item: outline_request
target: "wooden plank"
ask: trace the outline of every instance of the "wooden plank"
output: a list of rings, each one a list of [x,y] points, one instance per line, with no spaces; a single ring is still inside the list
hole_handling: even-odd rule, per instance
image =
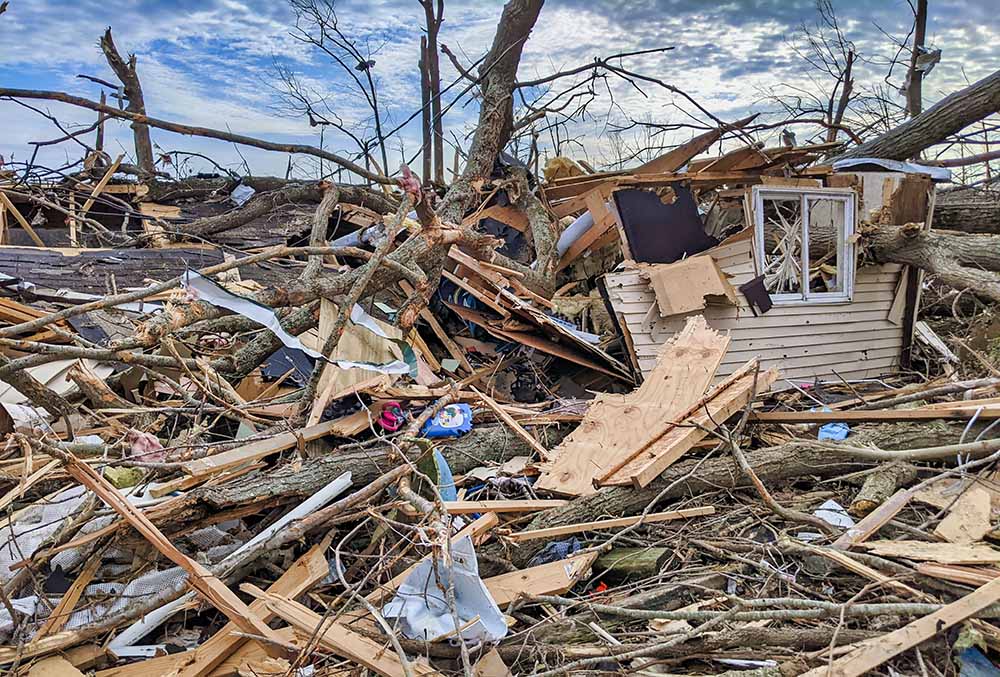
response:
[[[643,488],[657,478],[660,474],[722,423],[745,408],[757,393],[766,391],[778,379],[778,371],[774,369],[756,373],[757,366],[755,362],[735,374],[732,384],[705,400],[704,406],[700,407],[680,424],[676,425],[639,455],[606,480],[608,484],[617,483],[625,480],[638,488]]]
[[[565,559],[519,570],[485,579],[484,583],[498,606],[503,607],[524,595],[541,595],[562,594],[568,591],[587,574],[600,553],[594,552],[570,555]]]
[[[481,290],[475,287],[467,281],[444,269],[441,274],[447,279],[466,291],[489,308],[505,318],[510,318],[510,311],[498,304],[494,299],[490,297]]]
[[[244,632],[275,640],[275,644],[268,643],[266,649],[270,655],[282,656],[283,652],[276,648],[282,644],[273,630],[224,584],[200,563],[187,557],[164,535],[157,528],[141,510],[132,505],[124,495],[94,469],[68,452],[63,460],[67,471],[73,478],[92,491],[106,504],[127,521],[164,556],[188,573],[188,584],[206,600]]]
[[[256,441],[212,456],[182,463],[181,469],[191,476],[201,476],[213,474],[252,461],[256,461],[294,446],[301,440],[307,442],[329,435],[350,436],[367,428],[371,424],[369,411],[361,410],[335,420],[324,422],[292,432],[282,433],[266,439]],[[377,412],[373,410],[372,415],[378,416]]]
[[[15,219],[28,234],[38,247],[46,247],[45,243],[38,235],[31,225],[9,199],[6,194],[0,191],[0,201]]]
[[[81,218],[85,218],[87,214],[99,195],[103,191],[114,174],[118,169],[125,155],[120,154],[113,162],[102,177],[94,187],[90,195],[81,208],[78,215]]]
[[[460,366],[471,373],[473,369],[466,356],[464,350],[453,341],[451,337],[440,324],[434,314],[424,305],[419,314],[420,318],[425,321],[453,358],[459,362]],[[414,290],[408,281],[401,280],[397,283],[407,296],[412,295]]]
[[[858,523],[848,529],[833,542],[832,547],[845,550],[860,544],[867,540],[886,524],[907,505],[913,496],[913,491],[909,489],[900,489],[888,499],[867,515]]]
[[[993,564],[1000,563],[1000,550],[985,544],[959,544],[917,541],[898,541],[886,540],[866,543],[861,546],[866,550],[879,556],[901,558],[922,561],[930,561],[942,564]]]
[[[1000,577],[1000,569],[993,567],[974,567],[955,565],[940,564],[925,562],[917,565],[916,570],[919,574],[967,585],[980,586]]]
[[[556,265],[556,272],[563,270],[585,252],[603,240],[604,235],[617,225],[616,215],[610,211],[605,204],[610,194],[609,186],[601,186],[589,192],[583,196],[584,204],[592,215],[593,223],[592,227],[582,234],[562,255]]]
[[[962,420],[970,418],[976,414],[976,409],[963,409],[922,409],[900,410],[872,410],[825,412],[796,411],[792,412],[756,412],[751,415],[751,421],[762,423],[805,423],[820,424],[832,422],[844,422],[848,423],[869,422],[920,421],[945,420]],[[979,415],[979,419],[989,419],[1000,418],[1000,409],[984,409]]]
[[[510,534],[507,538],[516,543],[541,539],[549,539],[561,536],[588,531],[594,531],[627,527],[640,523],[647,524],[715,514],[715,508],[711,506],[705,506],[664,512],[647,514],[644,518],[640,516],[627,517],[567,525],[519,532]]]
[[[662,347],[657,365],[638,389],[627,395],[600,394],[589,407],[583,421],[552,453],[556,460],[548,465],[536,483],[535,488],[563,495],[576,496],[595,493],[594,480],[621,459],[627,459],[656,439],[671,425],[671,421],[698,401],[712,380],[729,344],[729,338],[709,329],[703,317],[697,316],[690,319],[684,330],[673,340]]]
[[[407,673],[400,659],[388,643],[379,642],[357,633],[336,622],[331,622],[303,605],[283,596],[265,592],[254,586],[245,584],[240,589],[263,601],[271,612],[302,632],[314,635],[319,644],[325,649],[359,664],[385,677],[398,677]],[[409,666],[414,675],[428,676],[441,674],[423,662],[410,660]]]
[[[275,581],[268,589],[268,593],[294,598],[302,594],[329,575],[329,566],[325,556],[326,544],[322,543],[314,546],[304,554]],[[231,654],[249,640],[233,633],[239,628],[231,622],[197,648],[184,654],[188,659],[180,669],[177,677],[199,677],[209,674]],[[252,611],[260,616],[264,622],[270,622],[275,617],[263,602],[255,600],[248,606]]]
[[[79,574],[73,581],[70,587],[64,594],[46,621],[38,630],[32,638],[33,642],[51,634],[58,633],[64,626],[69,619],[87,585],[91,583],[102,562],[102,549],[93,554]]]
[[[538,453],[540,458],[544,461],[549,460],[549,451],[516,421],[493,399],[473,386],[469,385],[470,389],[478,396],[480,400],[490,408],[497,416],[502,421],[519,437]]]
[[[970,618],[977,613],[1000,600],[1000,579],[995,579],[962,598],[945,606],[933,613],[918,619],[890,633],[859,643],[848,653],[805,673],[803,677],[858,677],[868,673],[892,658],[927,640],[939,635],[949,628]]]
[[[723,133],[723,129],[713,129],[696,136],[668,152],[641,165],[632,171],[636,174],[649,174],[676,171],[681,168],[696,156],[709,149],[714,143],[720,139]],[[740,122],[734,123],[732,128],[736,129],[743,126]]]
[[[568,501],[556,499],[528,499],[526,500],[481,500],[445,501],[444,505],[448,512],[453,515],[491,512],[498,513],[511,513],[534,512],[565,505]]]

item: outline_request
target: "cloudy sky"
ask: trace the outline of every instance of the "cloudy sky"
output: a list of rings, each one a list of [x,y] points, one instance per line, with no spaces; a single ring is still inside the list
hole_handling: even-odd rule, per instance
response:
[[[277,69],[293,73],[308,90],[326,97],[327,104],[351,128],[363,134],[370,123],[362,101],[345,76],[324,54],[295,38],[296,15],[288,0],[13,0],[0,19],[4,37],[0,53],[0,83],[7,87],[59,90],[97,100],[100,86],[76,77],[79,73],[114,80],[97,43],[105,27],[112,26],[119,50],[136,53],[149,115],[178,122],[213,127],[283,142],[320,144],[320,133],[300,117],[289,116],[279,103]],[[774,111],[773,94],[816,90],[816,74],[795,52],[802,43],[801,27],[819,20],[815,0],[548,0],[525,51],[519,76],[524,81],[618,52],[673,46],[674,50],[627,59],[623,65],[686,91],[717,118],[734,119],[751,111]],[[424,13],[416,0],[338,0],[337,11],[343,31],[371,53],[388,127],[401,123],[420,107],[418,53]],[[927,44],[942,49],[942,60],[924,83],[926,104],[1000,67],[1000,23],[995,0],[931,0]],[[693,105],[659,86],[643,86],[643,93],[617,79],[609,85],[615,102],[600,88],[586,120],[565,131],[575,140],[569,151],[600,165],[614,159],[617,146],[610,124],[624,124],[627,117],[667,124],[692,122]],[[913,18],[907,0],[832,0],[845,35],[868,61],[859,65],[856,87],[868,89],[884,83],[886,61],[895,51],[889,36],[905,39]],[[492,0],[447,0],[441,38],[467,65],[481,57],[490,44],[503,4]],[[206,153],[225,166],[237,168],[245,161],[255,174],[284,174],[289,158],[285,155],[153,130],[153,141],[161,150]],[[0,101],[0,154],[8,161],[25,161],[32,153],[28,142],[54,138],[62,134],[48,120],[12,102]],[[463,99],[444,118],[448,137],[466,144],[476,102]],[[410,123],[396,137],[389,152],[392,170],[419,148],[419,129]],[[68,125],[92,123],[94,115],[58,104],[32,101]],[[80,146],[65,144],[42,151],[39,160],[52,167],[78,160]],[[131,154],[130,130],[119,123],[110,123],[108,151]],[[354,151],[347,138],[328,131],[321,141],[330,151]],[[297,175],[314,175],[319,168],[302,157],[293,159]],[[442,77],[445,85],[457,77],[454,67],[442,56]],[[694,132],[683,128],[666,139],[676,143]],[[889,83],[899,86],[903,73],[898,69]]]

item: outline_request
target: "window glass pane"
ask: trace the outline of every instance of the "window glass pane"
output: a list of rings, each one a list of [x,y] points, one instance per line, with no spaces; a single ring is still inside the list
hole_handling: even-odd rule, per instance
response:
[[[773,294],[801,294],[802,268],[802,226],[801,197],[787,196],[763,197],[763,258],[762,263],[766,289]]]
[[[809,274],[808,293],[843,293],[845,289],[844,262],[840,253],[844,250],[845,228],[845,201],[823,198],[807,198],[809,256],[808,254]]]

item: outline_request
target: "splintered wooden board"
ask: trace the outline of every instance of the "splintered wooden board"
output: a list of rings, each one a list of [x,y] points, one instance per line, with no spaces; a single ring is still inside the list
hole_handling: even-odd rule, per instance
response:
[[[778,378],[778,371],[774,369],[758,373],[755,359],[730,377],[699,403],[697,407],[677,425],[671,425],[665,433],[637,456],[601,478],[600,485],[630,485],[640,488],[645,487],[684,454],[709,435],[711,431],[748,405],[756,393],[767,390]]]
[[[970,618],[980,611],[995,603],[1000,597],[1000,577],[989,582],[967,595],[894,631],[856,644],[851,651],[810,671],[803,673],[803,677],[858,677],[867,674],[890,659],[927,640],[939,635],[949,628]]]
[[[307,442],[329,435],[350,436],[368,428],[371,424],[371,416],[377,417],[381,406],[377,403],[372,408],[371,413],[367,410],[358,411],[335,420],[324,422],[292,432],[281,433],[272,437],[263,439],[210,456],[183,463],[181,467],[189,476],[205,476],[233,468],[247,462],[256,461],[294,446],[300,441]]]
[[[263,592],[245,584],[241,589],[254,595],[265,602],[268,609],[298,630],[307,633],[314,633],[319,645],[331,652],[355,662],[384,677],[397,677],[406,674],[398,656],[389,644],[374,640],[358,633],[337,622],[327,622],[327,619],[305,606],[286,597]],[[420,659],[409,661],[413,676],[442,675]]]
[[[588,572],[599,553],[593,552],[570,556],[565,559],[484,579],[484,583],[498,606],[502,607],[523,595],[541,595],[562,594],[568,591]]]
[[[937,562],[943,564],[963,564],[996,563],[1000,562],[1000,550],[984,544],[960,544],[914,541],[875,541],[859,545],[864,549],[881,557],[895,557],[916,560]]]
[[[698,402],[709,385],[728,348],[729,338],[708,327],[703,317],[695,316],[688,320],[684,330],[661,348],[657,364],[638,389],[627,395],[602,394],[590,406],[582,422],[550,455],[554,460],[536,482],[535,488],[561,495],[577,496],[595,493],[594,481],[622,460],[628,460],[662,435],[671,425],[673,420],[687,411]]]

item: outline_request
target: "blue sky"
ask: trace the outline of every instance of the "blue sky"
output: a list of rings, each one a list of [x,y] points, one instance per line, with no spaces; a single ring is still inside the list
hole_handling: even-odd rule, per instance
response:
[[[313,90],[327,95],[331,107],[350,124],[362,130],[369,123],[363,105],[328,59],[290,35],[296,19],[287,0],[11,0],[8,12],[1,16],[0,80],[5,86],[66,91],[96,100],[100,87],[76,77],[80,72],[114,81],[97,44],[105,26],[112,26],[119,49],[136,53],[149,114],[183,123],[210,126],[286,142],[320,143],[319,133],[304,120],[283,115],[276,105],[276,63],[292,71]],[[732,0],[725,2],[662,0],[548,0],[525,51],[520,78],[533,78],[615,52],[673,45],[675,50],[628,60],[629,67],[657,77],[688,92],[716,116],[731,120],[749,111],[774,109],[767,97],[783,87],[804,89],[817,86],[793,48],[800,40],[800,26],[818,19],[814,0]],[[336,10],[347,33],[376,48],[374,68],[390,124],[404,119],[420,105],[417,56],[424,15],[416,0],[341,0]],[[1000,22],[994,0],[930,0],[929,44],[943,49],[943,59],[925,83],[926,103],[1000,68]],[[601,165],[614,157],[617,148],[605,120],[623,122],[623,111],[636,118],[662,122],[684,121],[691,107],[664,90],[648,87],[645,96],[620,81],[611,84],[617,108],[605,95],[592,105],[592,116],[574,127],[572,152]],[[877,60],[894,51],[883,32],[904,38],[912,20],[905,0],[833,0],[846,34],[861,52]],[[489,46],[503,3],[490,0],[449,0],[440,39],[468,63],[480,57]],[[43,118],[15,104],[0,101],[0,155],[22,161],[31,153],[27,142],[61,135]],[[161,149],[205,153],[226,166],[237,167],[243,160],[230,144],[153,130],[153,141]],[[445,119],[447,134],[465,144],[476,113],[475,102],[456,105]],[[241,152],[255,174],[284,174],[287,156],[245,147]],[[410,124],[396,138],[389,153],[392,170],[419,148],[419,129]],[[124,125],[110,123],[108,151],[131,153],[130,131]],[[42,105],[68,124],[90,124],[94,115],[58,104]],[[39,156],[53,166],[75,160],[80,148],[66,143]],[[884,74],[877,63],[859,67],[858,85],[878,85]],[[327,132],[323,144],[333,150],[352,150],[349,141]],[[319,168],[302,157],[295,159],[296,174],[311,177]],[[458,74],[442,56],[442,78],[448,83]],[[670,138],[679,141],[692,132],[680,131]]]

